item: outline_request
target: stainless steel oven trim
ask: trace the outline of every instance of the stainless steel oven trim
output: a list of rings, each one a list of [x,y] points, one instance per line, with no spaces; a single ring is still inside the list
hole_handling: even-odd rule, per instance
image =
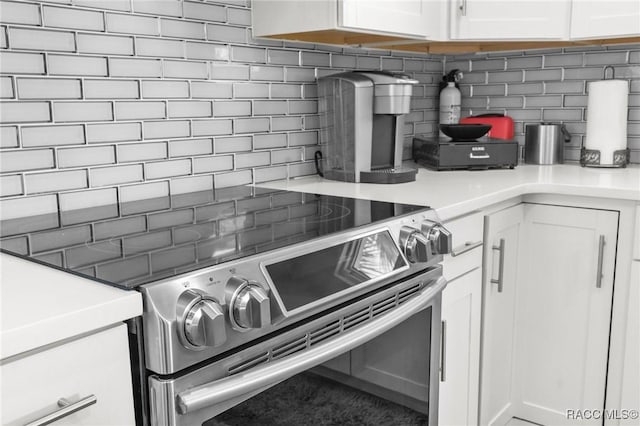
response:
[[[425,274],[432,283],[421,290],[420,294],[408,300],[391,312],[381,315],[362,326],[357,326],[336,338],[330,338],[312,348],[222,379],[207,380],[209,367],[172,379],[163,379],[152,376],[149,381],[151,400],[151,419],[154,424],[188,425],[204,421],[248,398],[294,375],[358,346],[379,335],[418,312],[429,307],[433,309],[432,322],[429,405],[430,409],[430,425],[437,426],[437,416],[439,368],[440,313],[441,293],[446,285],[445,279],[441,275]]]
[[[176,303],[180,295],[187,289],[199,290],[219,301],[225,311],[228,310],[224,286],[214,287],[211,283],[226,283],[232,276],[240,276],[250,280],[259,279],[261,287],[266,291],[272,290],[267,284],[259,263],[266,261],[274,255],[293,256],[300,253],[318,250],[383,229],[390,229],[393,240],[398,245],[397,238],[403,226],[409,226],[419,229],[422,221],[438,221],[434,210],[426,209],[395,216],[384,224],[378,223],[316,238],[252,256],[228,261],[141,286],[145,308],[143,315],[146,368],[158,374],[174,374],[187,367],[206,360],[232,349],[245,340],[258,337],[278,330],[304,318],[314,315],[324,310],[327,306],[319,305],[314,308],[309,308],[304,312],[286,317],[272,308],[272,323],[267,328],[240,333],[230,327],[227,331],[228,342],[223,346],[195,351],[184,347],[176,332]],[[409,268],[398,273],[393,279],[401,280],[437,264],[442,261],[442,255],[438,255],[426,263],[410,264]],[[391,280],[371,284],[366,288],[357,289],[351,296],[358,296],[382,286]],[[273,307],[281,308],[273,297]]]
[[[404,253],[404,251],[393,237],[393,233],[389,227],[385,226],[365,233],[359,233],[351,236],[347,239],[338,241],[334,244],[328,245],[315,249],[309,247],[302,251],[298,251],[293,254],[281,255],[270,258],[268,262],[260,262],[260,269],[270,290],[285,317],[289,317],[318,307],[342,298],[346,295],[353,293],[376,283],[387,280],[410,269],[410,264]],[[369,236],[383,232],[386,231],[391,240],[394,244],[404,263],[403,266],[388,273],[333,294],[313,302],[292,310],[287,310],[266,267],[270,265],[322,250],[365,238]]]

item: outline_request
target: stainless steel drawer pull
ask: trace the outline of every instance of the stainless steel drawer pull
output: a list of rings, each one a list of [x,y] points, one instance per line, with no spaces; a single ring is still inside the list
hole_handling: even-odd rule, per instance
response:
[[[490,282],[498,285],[498,293],[501,293],[503,290],[504,266],[505,243],[505,239],[501,238],[498,246],[493,246],[492,249],[494,250],[498,250],[500,254],[499,255],[499,260],[498,279],[491,279]]]
[[[440,379],[441,383],[446,381],[446,356],[447,352],[446,347],[447,331],[446,333],[447,327],[446,329],[447,324],[446,320],[441,320],[441,358]]]
[[[472,152],[470,153],[469,154],[469,158],[472,159],[489,159],[490,157],[490,155],[485,153],[483,154],[477,154]]]
[[[599,238],[598,253],[596,284],[596,288],[602,288],[603,268],[604,252],[605,240],[605,236],[600,234]]]
[[[465,242],[465,244],[452,250],[451,255],[453,257],[459,256],[476,248],[480,246],[482,246],[483,242],[482,241],[479,241],[475,242]]]
[[[64,398],[59,399],[57,403],[61,408],[53,412],[25,425],[26,426],[42,426],[50,424],[92,405],[97,403],[97,397],[94,395],[90,395],[72,403]]]

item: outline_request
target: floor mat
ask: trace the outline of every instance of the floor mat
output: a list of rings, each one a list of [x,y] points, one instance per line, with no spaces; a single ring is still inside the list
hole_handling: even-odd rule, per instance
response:
[[[324,378],[306,373],[295,376],[248,400],[234,407],[204,425],[209,426],[237,426],[270,425],[286,426],[325,425],[353,426],[360,425],[428,425],[428,417],[410,409]]]

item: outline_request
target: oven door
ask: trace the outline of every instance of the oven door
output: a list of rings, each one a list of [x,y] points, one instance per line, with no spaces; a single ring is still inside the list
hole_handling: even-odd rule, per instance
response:
[[[340,305],[339,309],[318,317],[221,359],[215,359],[203,367],[169,377],[153,375],[149,377],[150,415],[152,425],[187,425],[266,424],[274,421],[261,407],[273,407],[275,401],[283,401],[283,394],[295,399],[301,386],[310,392],[327,396],[334,392],[334,399],[352,411],[365,411],[346,403],[350,399],[339,395],[358,393],[354,400],[363,401],[367,398],[377,398],[385,401],[370,400],[372,408],[387,404],[412,416],[422,416],[421,424],[428,416],[428,425],[437,425],[438,374],[440,359],[441,293],[446,284],[438,267],[423,274],[419,274],[361,299]],[[300,407],[310,408],[309,398],[300,395],[305,401],[288,400],[276,409],[277,419],[287,418],[283,410],[300,411]],[[322,415],[311,407],[309,413],[300,415]],[[283,421],[278,424],[297,424],[300,417],[290,423]],[[305,424],[315,423],[311,417]]]

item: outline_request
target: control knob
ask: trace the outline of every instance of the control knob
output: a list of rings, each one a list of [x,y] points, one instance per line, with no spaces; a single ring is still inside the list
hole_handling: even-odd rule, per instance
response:
[[[434,255],[442,255],[450,253],[452,249],[452,236],[451,232],[441,225],[435,222],[426,221],[421,225],[422,232],[426,237],[430,243],[431,247],[431,253]]]
[[[430,257],[430,242],[427,237],[419,230],[415,228],[407,226],[401,228],[400,237],[400,241],[405,255],[411,263],[422,262],[427,262]]]
[[[182,326],[182,331],[184,339],[191,345],[196,348],[211,347],[216,347],[222,345],[226,340],[226,332],[224,311],[220,305],[213,299],[192,290],[187,290],[181,297],[190,299],[183,317]]]
[[[232,277],[227,284],[228,294],[230,294],[229,302],[231,323],[238,329],[243,330],[258,329],[269,325],[271,320],[270,303],[267,293],[258,283],[237,277]]]
[[[422,262],[427,262],[434,256],[446,254],[451,252],[452,240],[451,233],[441,225],[435,222],[426,221],[421,225],[421,229],[417,229],[409,226],[402,226],[400,233],[400,243],[406,257],[411,263]]]

